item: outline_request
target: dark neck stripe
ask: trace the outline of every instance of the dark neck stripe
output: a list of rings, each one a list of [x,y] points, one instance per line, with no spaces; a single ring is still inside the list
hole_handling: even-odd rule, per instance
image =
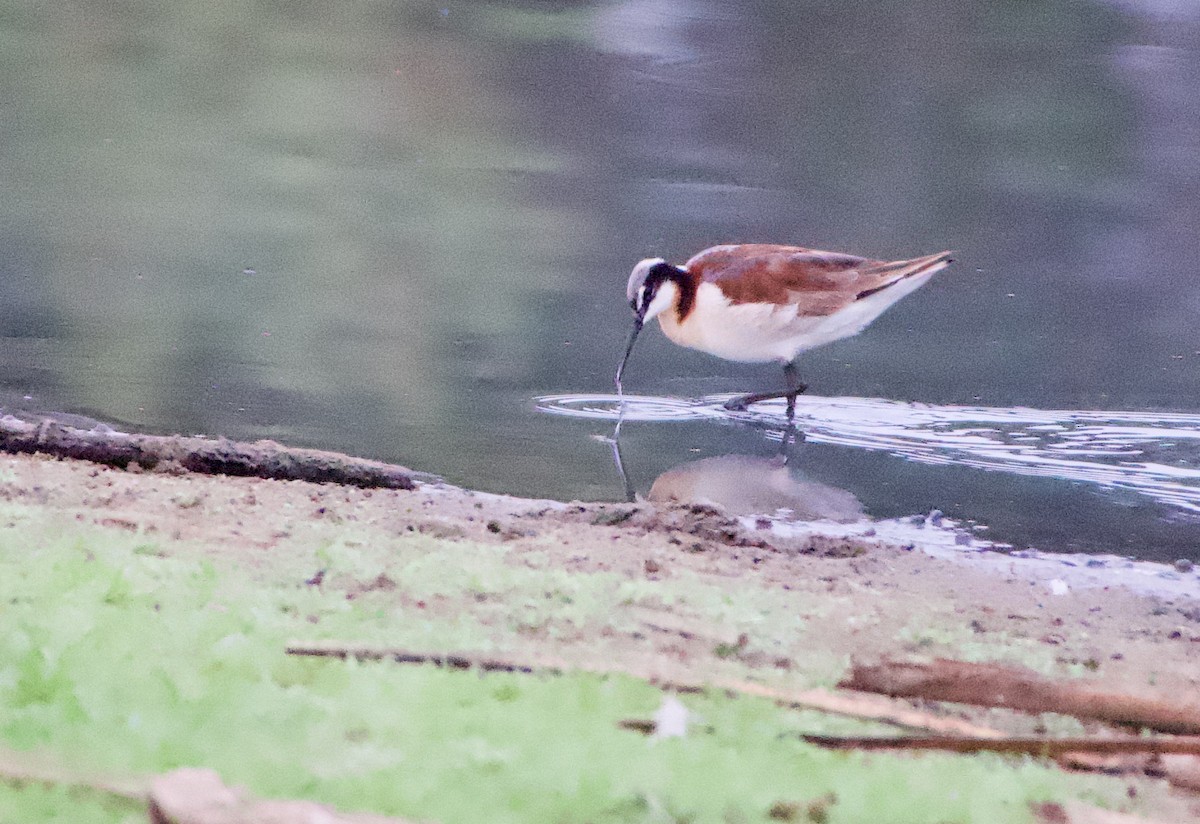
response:
[[[675,283],[679,293],[678,303],[676,307],[679,322],[684,321],[690,314],[694,308],[696,299],[697,286],[695,277],[689,272],[671,265],[665,278]]]
[[[697,287],[692,279],[685,275],[675,279],[680,293],[678,306],[677,310],[680,322],[687,318],[694,308],[695,304]]]

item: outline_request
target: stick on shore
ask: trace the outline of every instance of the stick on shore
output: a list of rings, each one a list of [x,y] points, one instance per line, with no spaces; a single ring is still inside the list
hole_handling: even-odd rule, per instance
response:
[[[768,699],[782,706],[799,709],[808,709],[942,735],[970,736],[980,738],[1001,737],[1004,733],[955,718],[936,715],[914,709],[901,702],[871,694],[819,689],[789,690],[738,680],[717,678],[705,683],[685,683],[653,674],[624,669],[593,670],[594,674],[621,674],[645,680],[661,688],[678,692],[701,692],[707,689],[716,689],[742,695]],[[458,653],[437,653],[398,648],[326,642],[298,642],[287,646],[286,653],[291,655],[363,660],[389,661],[405,664],[424,664],[455,669],[477,669],[481,671],[557,675],[569,670],[586,671],[557,660],[523,661]]]
[[[1168,702],[1164,700],[1103,690],[1085,681],[1056,681],[1026,669],[996,664],[938,659],[930,662],[886,661],[875,664],[855,664],[849,677],[840,683],[839,687],[898,697],[952,702],[1013,709],[1033,713],[1052,712],[1129,727],[1139,727],[1180,735],[1200,735],[1200,706],[1185,700]]]
[[[167,470],[284,480],[345,484],[362,488],[415,489],[413,472],[405,467],[321,450],[293,448],[271,441],[244,442],[195,436],[162,436],[120,432],[104,425],[83,429],[46,418],[31,420],[6,415],[0,418],[0,451],[18,454],[47,454],[55,457],[78,459],[123,469]]]

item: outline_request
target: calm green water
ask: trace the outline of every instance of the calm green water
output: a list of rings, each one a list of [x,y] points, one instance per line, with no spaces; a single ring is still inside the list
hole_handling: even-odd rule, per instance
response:
[[[943,408],[1064,410],[1098,414],[1099,463],[1120,468],[1119,477],[989,458],[932,443],[922,456],[846,431],[855,420],[825,418],[792,463],[796,473],[850,493],[876,518],[940,510],[987,525],[995,538],[1052,549],[1087,548],[1168,559],[1200,552],[1200,378],[1200,8],[1184,2],[747,2],[482,3],[126,2],[49,3],[0,0],[0,402],[5,408],[80,412],[142,430],[272,438],[398,461],[481,489],[560,498],[619,499],[624,493],[607,447],[594,440],[611,422],[537,412],[540,396],[608,393],[629,320],[622,290],[632,263],[651,254],[679,260],[712,243],[764,239],[896,258],[953,247],[959,262],[855,339],[812,352],[801,365],[814,397],[914,402]],[[707,420],[630,422],[621,438],[639,492],[667,469],[704,457],[773,454],[761,430]],[[777,369],[734,365],[674,347],[652,330],[638,346],[626,384],[636,394],[691,398],[773,385]],[[1170,431],[1108,443],[1133,412],[1180,413],[1135,424]],[[1179,488],[1159,496],[1128,480],[1145,464]]]

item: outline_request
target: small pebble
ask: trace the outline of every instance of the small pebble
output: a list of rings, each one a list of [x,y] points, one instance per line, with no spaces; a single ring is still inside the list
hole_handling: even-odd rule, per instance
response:
[[[1193,571],[1195,565],[1193,561],[1182,557],[1174,562],[1174,568],[1181,573],[1187,573]]]
[[[972,542],[972,538],[969,534],[961,533],[956,535],[955,540],[955,544],[959,546],[969,546]]]
[[[655,723],[653,737],[660,739],[686,736],[690,713],[684,705],[674,696],[668,695],[663,700],[659,708],[654,715]]]

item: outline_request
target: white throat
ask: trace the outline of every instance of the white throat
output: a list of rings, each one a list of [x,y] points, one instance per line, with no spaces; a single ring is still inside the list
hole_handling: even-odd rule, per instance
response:
[[[647,308],[642,322],[648,322],[653,318],[659,315],[664,311],[677,305],[679,294],[679,288],[675,282],[668,280],[661,283],[653,299]]]

